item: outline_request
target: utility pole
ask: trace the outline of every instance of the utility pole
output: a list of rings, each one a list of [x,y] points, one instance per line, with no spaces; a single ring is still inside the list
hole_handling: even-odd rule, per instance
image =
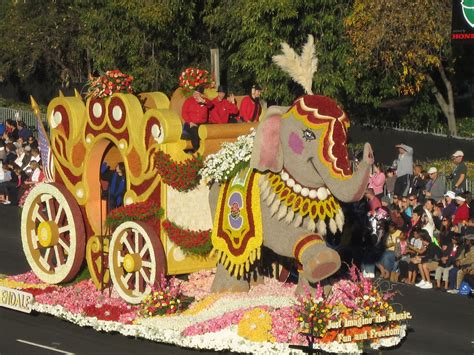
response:
[[[220,70],[219,53],[219,49],[217,48],[212,48],[210,49],[211,59],[211,74],[215,81],[217,88],[220,84]]]

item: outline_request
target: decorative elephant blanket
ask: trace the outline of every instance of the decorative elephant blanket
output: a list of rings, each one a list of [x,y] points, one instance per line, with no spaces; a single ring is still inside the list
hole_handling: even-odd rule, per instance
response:
[[[216,211],[213,230],[211,236],[214,251],[218,253],[218,257],[221,264],[224,265],[231,275],[238,277],[242,277],[244,273],[249,271],[251,266],[260,256],[263,239],[262,223],[260,203],[260,195],[259,180],[262,175],[250,168],[246,168],[240,172],[234,177],[221,186]]]

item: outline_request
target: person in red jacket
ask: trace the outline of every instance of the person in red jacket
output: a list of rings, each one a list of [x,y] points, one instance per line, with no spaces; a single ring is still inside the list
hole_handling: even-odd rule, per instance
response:
[[[240,117],[242,121],[247,122],[251,122],[258,121],[261,113],[262,109],[260,102],[260,95],[262,88],[256,84],[252,86],[251,95],[244,97],[241,104],[240,109]]]
[[[209,111],[213,106],[212,102],[204,96],[204,86],[198,86],[192,96],[185,100],[182,109],[182,116],[185,122],[183,129],[184,133],[188,135],[192,143],[194,152],[199,149],[199,143],[198,128],[200,124],[208,123]]]
[[[213,107],[210,112],[209,123],[229,123],[229,115],[237,115],[239,111],[236,102],[235,98],[233,94],[226,98],[226,92],[224,86],[219,86],[217,90],[218,96],[212,100]]]
[[[453,217],[453,225],[457,225],[460,223],[467,222],[469,219],[469,207],[464,197],[460,196],[456,196],[455,198],[456,202],[458,205],[458,207]]]

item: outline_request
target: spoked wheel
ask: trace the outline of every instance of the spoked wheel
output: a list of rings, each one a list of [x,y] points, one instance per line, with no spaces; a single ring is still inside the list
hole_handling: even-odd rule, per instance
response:
[[[155,231],[146,223],[129,221],[121,224],[114,232],[111,239],[109,249],[109,265],[110,275],[114,286],[121,297],[128,302],[134,304],[140,303],[145,296],[149,294],[162,273],[165,274],[165,254],[159,237]]]
[[[34,273],[43,281],[51,284],[55,284],[72,280],[79,270],[84,259],[85,243],[85,236],[84,225],[81,212],[74,198],[64,186],[55,183],[49,184],[44,183],[35,187],[29,194],[25,202],[22,213],[21,232],[23,248],[26,258]]]

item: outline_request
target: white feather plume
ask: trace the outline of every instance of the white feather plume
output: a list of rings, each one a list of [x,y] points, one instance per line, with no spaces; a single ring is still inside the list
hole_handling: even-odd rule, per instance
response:
[[[312,84],[313,76],[317,69],[318,60],[315,54],[315,50],[314,39],[312,35],[308,35],[308,39],[302,50],[301,56],[296,53],[287,43],[283,42],[281,45],[283,54],[273,56],[272,58],[275,64],[276,64],[283,70],[289,74],[294,81],[301,85],[307,94],[312,94]]]

